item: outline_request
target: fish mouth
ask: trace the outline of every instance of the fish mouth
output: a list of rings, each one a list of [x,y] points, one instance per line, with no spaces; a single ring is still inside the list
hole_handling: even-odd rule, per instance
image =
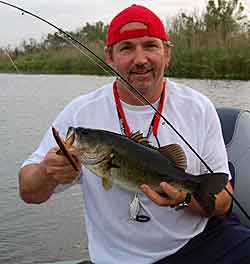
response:
[[[65,141],[67,145],[72,146],[75,141],[76,135],[76,128],[72,127],[69,127],[66,135]]]

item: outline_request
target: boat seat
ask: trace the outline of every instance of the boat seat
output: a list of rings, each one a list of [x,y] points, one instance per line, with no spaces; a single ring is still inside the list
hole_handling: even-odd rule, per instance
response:
[[[227,151],[230,171],[232,176],[232,183],[234,190],[234,196],[244,209],[250,216],[250,148],[250,111],[233,108],[218,108],[216,109],[220,119],[222,128],[223,136]],[[242,223],[250,227],[250,222],[241,211],[239,207],[234,202],[232,206],[232,211],[239,219]]]

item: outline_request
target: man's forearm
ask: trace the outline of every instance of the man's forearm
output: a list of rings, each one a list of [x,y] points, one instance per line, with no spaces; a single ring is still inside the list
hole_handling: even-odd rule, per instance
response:
[[[20,195],[23,200],[28,203],[41,203],[47,201],[53,193],[56,186],[57,186],[57,182],[52,178],[47,176],[45,167],[42,166],[42,164],[35,164],[31,165],[28,165],[24,167],[20,170],[19,177],[19,189]]]

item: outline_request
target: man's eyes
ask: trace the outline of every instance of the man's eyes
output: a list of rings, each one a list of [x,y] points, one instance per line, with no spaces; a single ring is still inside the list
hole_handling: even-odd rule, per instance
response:
[[[158,49],[159,47],[160,46],[156,43],[151,42],[149,43],[144,43],[142,46],[142,48],[146,50],[147,49]],[[120,52],[130,51],[131,50],[136,49],[136,46],[130,45],[123,45],[125,46],[121,46],[119,49]]]
[[[132,49],[132,47],[127,45],[128,46],[124,46],[120,47],[120,51],[124,51]]]
[[[148,43],[144,46],[146,47],[151,48],[158,48],[158,45],[155,43]]]

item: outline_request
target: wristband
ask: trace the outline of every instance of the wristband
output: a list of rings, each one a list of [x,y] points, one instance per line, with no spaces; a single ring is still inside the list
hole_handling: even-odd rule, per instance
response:
[[[184,201],[177,204],[173,206],[170,207],[175,207],[173,208],[177,211],[185,208],[188,207],[188,206],[191,201],[192,195],[189,193],[187,193]]]

